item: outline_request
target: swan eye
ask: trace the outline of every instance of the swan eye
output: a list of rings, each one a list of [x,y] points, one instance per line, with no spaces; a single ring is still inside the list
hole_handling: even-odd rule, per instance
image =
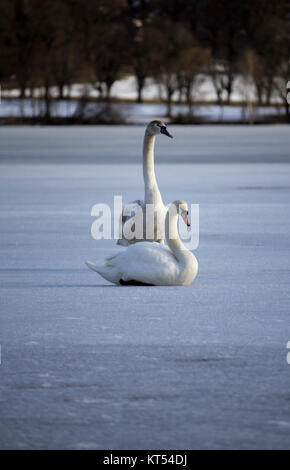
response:
[[[188,216],[188,211],[186,213]]]

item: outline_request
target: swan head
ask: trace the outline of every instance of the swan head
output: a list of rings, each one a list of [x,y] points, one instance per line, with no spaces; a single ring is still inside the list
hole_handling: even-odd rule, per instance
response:
[[[181,200],[178,200],[173,202],[174,206],[175,205],[177,213],[181,216],[188,228],[189,226],[190,228],[190,223],[188,213],[188,205],[185,201]]]
[[[147,127],[147,131],[150,135],[154,135],[155,136],[161,134],[163,134],[171,138],[174,137],[168,132],[166,124],[163,122],[158,120],[154,120],[150,122]]]

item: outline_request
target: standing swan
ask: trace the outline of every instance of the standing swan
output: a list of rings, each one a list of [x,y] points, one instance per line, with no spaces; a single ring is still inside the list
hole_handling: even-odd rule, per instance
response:
[[[188,206],[186,202],[182,201],[175,201],[170,206],[167,212],[165,222],[165,234],[168,247],[155,242],[151,243],[146,241],[131,245],[124,251],[106,259],[104,266],[97,266],[91,262],[86,262],[87,266],[98,273],[104,278],[112,283],[124,285],[133,285],[188,286],[195,278],[198,271],[198,263],[196,257],[183,244],[180,239],[177,228],[178,216],[179,214],[189,227]]]
[[[154,120],[147,125],[145,132],[143,146],[143,174],[145,189],[144,201],[135,201],[125,206],[122,213],[120,222],[121,236],[117,242],[118,245],[127,246],[142,241],[151,241],[164,242],[164,222],[167,209],[163,202],[156,180],[154,168],[154,148],[156,136],[162,134],[172,138],[171,134],[167,130],[166,125],[162,121]],[[130,212],[141,208],[143,213],[143,233],[142,238],[126,238],[126,225],[131,220]],[[153,206],[154,214],[151,219],[154,225],[153,227],[147,227],[147,235],[146,232],[146,204],[150,204]]]

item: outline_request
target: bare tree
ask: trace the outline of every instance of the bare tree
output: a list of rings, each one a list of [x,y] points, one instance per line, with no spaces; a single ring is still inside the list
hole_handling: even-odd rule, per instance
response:
[[[137,94],[137,102],[142,103],[142,93],[145,86],[146,79],[147,79],[154,68],[154,64],[158,62],[159,49],[158,45],[162,38],[160,34],[156,28],[150,24],[145,24],[140,20],[133,20],[134,27],[133,30],[133,37],[131,41],[131,63],[133,72],[136,78]]]
[[[188,48],[181,51],[179,57],[178,62],[178,66],[180,71],[178,75],[179,85],[180,89],[183,93],[189,110],[189,114],[191,115],[193,110],[193,93],[198,90],[199,86],[201,85],[205,78],[204,74],[206,70],[206,66],[210,59],[210,54],[208,50],[201,48],[197,46],[192,47]]]
[[[253,117],[254,100],[253,91],[258,89],[255,88],[255,84],[259,83],[263,83],[263,69],[255,51],[251,49],[246,49],[241,56],[238,62],[238,69],[241,75],[242,86],[243,86],[242,92],[245,98],[246,106],[247,106],[249,123],[253,124],[254,115]]]
[[[288,122],[290,122],[290,79],[289,81],[290,73],[290,54],[288,60],[285,57],[285,60],[281,62],[277,72],[277,75],[274,80],[274,87],[284,105],[285,113]]]
[[[78,24],[81,48],[84,52],[88,67],[90,80],[94,86],[107,101],[109,101],[112,86],[119,77],[121,72],[122,66],[128,62],[128,44],[130,40],[129,32],[127,26],[127,18],[126,11],[127,5],[125,0],[113,0],[109,2],[102,0],[92,0],[89,2],[82,2],[79,0],[75,9],[75,14],[78,14]]]
[[[162,35],[162,41],[158,42],[159,50],[159,55],[154,65],[154,75],[156,80],[165,91],[165,100],[167,104],[167,114],[170,118],[172,114],[172,101],[174,93],[180,88],[180,66],[179,64],[181,56],[185,48],[189,48],[193,43],[193,37],[189,30],[182,25],[167,20],[161,23],[157,23],[156,26]]]

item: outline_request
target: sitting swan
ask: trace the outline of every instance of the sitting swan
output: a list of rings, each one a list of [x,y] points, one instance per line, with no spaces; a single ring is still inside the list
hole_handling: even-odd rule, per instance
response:
[[[180,239],[177,228],[178,215],[181,215],[186,224],[190,226],[188,215],[188,206],[186,202],[182,201],[175,201],[170,206],[167,212],[165,222],[165,234],[168,247],[155,242],[142,242],[131,245],[124,251],[108,258],[103,266],[98,266],[90,262],[86,262],[87,266],[98,273],[104,278],[112,283],[124,285],[148,285],[171,286],[175,285],[186,286],[190,284],[196,277],[198,270],[198,263],[196,257],[183,244]]]
[[[118,245],[128,246],[137,242],[148,241],[155,241],[164,243],[164,222],[167,209],[163,202],[156,180],[154,168],[154,148],[156,136],[162,134],[172,138],[171,134],[167,130],[166,125],[161,121],[155,120],[149,123],[145,131],[143,146],[143,174],[145,189],[144,201],[138,200],[126,205],[123,210],[120,220],[120,226],[121,232],[119,240],[117,242]],[[142,238],[135,238],[130,239],[126,238],[126,223],[128,227],[131,218],[130,213],[141,207],[143,214],[143,233]],[[152,204],[154,209],[154,216],[152,216],[152,222],[154,223],[154,227],[148,227],[146,232],[146,204]]]

